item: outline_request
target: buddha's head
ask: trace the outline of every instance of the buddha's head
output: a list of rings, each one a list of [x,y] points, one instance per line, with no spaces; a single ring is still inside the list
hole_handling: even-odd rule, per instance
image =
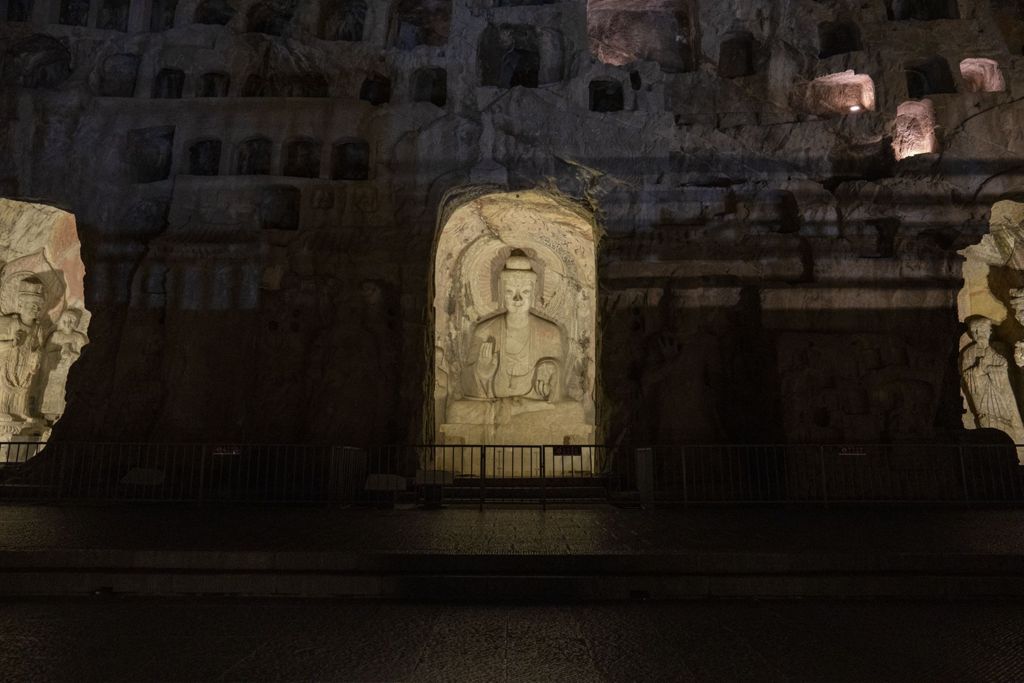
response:
[[[966,321],[969,335],[971,339],[983,348],[988,347],[992,333],[993,321],[983,316],[973,316]]]
[[[537,274],[532,268],[529,260],[523,252],[517,249],[513,251],[507,260],[500,276],[500,280],[502,299],[506,310],[513,315],[523,315],[529,313],[534,299],[534,294],[537,282]]]
[[[42,311],[44,300],[44,285],[38,278],[31,276],[21,281],[18,286],[17,303],[17,311],[23,324],[28,325],[34,324],[38,319]]]

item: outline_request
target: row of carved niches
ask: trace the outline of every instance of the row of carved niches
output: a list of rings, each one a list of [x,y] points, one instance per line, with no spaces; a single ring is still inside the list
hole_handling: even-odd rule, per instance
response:
[[[457,208],[446,223],[437,243],[434,272],[434,437],[448,444],[588,444],[595,439],[594,385],[595,379],[596,264],[592,218],[551,196],[537,192],[486,194]]]
[[[263,136],[255,136],[240,141],[222,155],[222,142],[215,138],[204,138],[192,142],[175,166],[175,126],[157,126],[128,131],[125,155],[126,166],[132,182],[143,184],[162,181],[179,174],[202,176],[230,175],[241,176],[267,176],[274,175],[309,178],[328,177],[333,180],[367,180],[371,173],[370,146],[365,140],[345,139],[329,145],[313,138],[298,138],[279,143]]]
[[[389,46],[409,50],[421,45],[442,46],[447,42],[451,9],[451,0],[398,0],[391,4],[390,12],[382,12],[380,6],[370,9],[366,0],[325,0],[313,11],[294,0],[152,0],[138,3],[146,6],[133,17],[131,0],[8,0],[4,19],[8,21],[56,24],[125,32],[164,31],[176,26],[194,24],[226,26],[235,31],[293,38],[312,33],[323,40],[353,42],[364,41],[368,20],[388,22],[387,41]]]
[[[978,243],[959,252],[965,259],[963,266],[964,285],[958,296],[958,316],[964,326],[959,342],[958,368],[964,405],[963,424],[968,429],[993,429],[1004,433],[1019,445],[1024,444],[1024,424],[1021,417],[1024,400],[1024,203],[1005,200],[996,203],[992,208],[989,231]],[[1024,448],[1018,448],[1018,455],[1024,465]]]
[[[86,335],[90,316],[84,305],[83,287],[84,273],[74,217],[52,207],[0,199],[0,379],[0,442],[19,441],[46,441],[53,425],[65,411],[68,373],[89,340]],[[0,459],[6,458],[6,450],[0,448]]]

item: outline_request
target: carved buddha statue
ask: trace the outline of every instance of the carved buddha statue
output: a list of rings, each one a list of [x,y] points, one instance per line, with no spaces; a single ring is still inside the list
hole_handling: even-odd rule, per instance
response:
[[[503,311],[480,321],[473,328],[462,361],[461,387],[463,399],[450,401],[445,421],[451,424],[478,425],[484,428],[484,440],[503,439],[511,443],[529,443],[535,438],[550,440],[565,425],[582,423],[582,408],[578,401],[566,400],[563,385],[566,357],[566,340],[560,326],[532,312],[538,289],[538,277],[526,255],[517,250],[512,252],[499,275]]]

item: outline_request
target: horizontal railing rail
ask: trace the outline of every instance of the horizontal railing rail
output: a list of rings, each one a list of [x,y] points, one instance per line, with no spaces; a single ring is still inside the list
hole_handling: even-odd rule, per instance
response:
[[[390,504],[400,499],[430,502],[585,502],[605,500],[650,504],[917,502],[973,504],[1024,502],[1024,467],[1018,465],[1024,446],[971,444],[784,444],[621,446],[598,445],[462,444],[416,444],[358,448],[335,445],[208,443],[0,442],[0,500],[49,501],[265,502]]]

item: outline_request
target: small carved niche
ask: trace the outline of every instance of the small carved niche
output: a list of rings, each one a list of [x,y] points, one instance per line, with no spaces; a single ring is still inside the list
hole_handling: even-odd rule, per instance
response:
[[[329,85],[325,76],[321,73],[314,71],[303,71],[298,73],[292,72],[274,74],[269,80],[266,94],[270,96],[283,97],[328,97]]]
[[[268,0],[254,3],[249,9],[246,15],[246,32],[259,33],[275,36],[282,36],[290,23],[294,14],[295,6],[294,0]]]
[[[483,86],[495,86],[506,89],[518,86],[534,88],[538,85],[541,59],[537,31],[533,26],[519,25],[491,25],[486,28],[481,36],[479,52],[481,80]]]
[[[987,92],[1003,92],[1006,88],[1004,78],[998,64],[995,60],[983,58],[968,58],[961,61],[960,66],[961,75],[967,91],[976,93]]]
[[[292,231],[298,230],[300,223],[301,194],[298,188],[285,185],[276,185],[263,189],[259,210],[261,229]]]
[[[132,182],[143,183],[155,182],[167,179],[170,175],[174,134],[175,128],[171,126],[158,126],[128,131],[127,139],[126,159],[130,167]]]
[[[104,59],[101,71],[99,91],[101,96],[112,97],[133,97],[140,60],[137,55],[127,54],[113,54]]]
[[[447,42],[450,28],[451,14],[451,0],[396,0],[391,17],[389,44],[401,50],[411,50],[420,45],[435,47],[444,46]]]
[[[7,4],[6,21],[11,22],[27,22],[31,20],[33,8],[33,4],[32,0],[8,0]]]
[[[369,146],[367,142],[359,140],[341,142],[334,145],[332,150],[331,169],[331,178],[338,180],[365,180],[369,178]]]
[[[169,29],[173,27],[178,0],[154,0],[150,17],[150,32],[161,32]]]
[[[621,111],[624,106],[624,98],[622,85],[619,81],[603,80],[592,80],[589,84],[589,107],[591,111],[600,112],[612,112]]]
[[[230,79],[227,74],[215,72],[202,74],[199,78],[197,86],[196,97],[227,97],[230,83]]]
[[[101,4],[100,9],[97,27],[101,29],[115,30],[123,32],[127,32],[130,6],[130,0],[103,0]]]
[[[86,26],[88,19],[90,4],[89,0],[61,0],[59,10],[58,23],[63,25],[78,26]]]
[[[189,174],[203,176],[218,176],[222,145],[219,139],[207,139],[194,142],[189,149]]]
[[[364,30],[367,11],[367,4],[365,0],[329,0],[322,4],[322,9],[320,23],[320,36],[325,40],[354,42],[363,41]]]
[[[202,0],[196,8],[194,16],[194,23],[213,25],[225,25],[229,23],[236,12],[235,8],[226,0]]]
[[[33,34],[16,42],[4,52],[2,81],[7,84],[21,86],[27,88],[48,88],[56,86],[68,78],[71,72],[71,52],[58,40],[47,35]]]
[[[587,31],[591,51],[598,60],[606,64],[620,66],[639,61],[654,61],[666,72],[685,72],[694,70],[693,38],[691,27],[691,0],[587,0]]]
[[[795,105],[804,111],[821,116],[849,114],[864,110],[875,110],[875,95],[873,80],[867,74],[856,74],[851,70],[828,75],[817,78],[794,91]]]
[[[823,59],[842,54],[863,50],[859,25],[851,21],[822,22],[818,27],[819,43],[819,58]]]
[[[256,73],[248,75],[240,93],[242,97],[262,97],[269,96],[269,84],[266,78],[261,74]]]
[[[936,94],[956,93],[956,86],[948,62],[942,56],[936,56],[926,59],[906,64],[905,69],[907,88],[907,96],[911,99],[919,99]]]
[[[436,67],[426,67],[416,70],[412,77],[412,98],[414,102],[429,102],[439,107],[445,107],[447,96],[447,74],[444,69]]]
[[[236,175],[269,175],[271,171],[272,143],[267,137],[255,137],[242,142],[238,146],[236,161]]]
[[[375,106],[385,104],[390,101],[391,91],[391,82],[389,78],[379,73],[374,73],[367,76],[361,85],[359,97],[361,100],[366,101]]]
[[[735,78],[753,75],[755,71],[755,57],[756,43],[752,34],[746,31],[734,31],[727,33],[720,46],[718,69],[718,75],[723,78]]]
[[[936,152],[938,148],[938,143],[935,131],[935,121],[933,105],[931,100],[925,99],[918,101],[908,101],[899,105],[897,109],[897,115],[893,125],[892,144],[894,155],[897,161],[909,157]]]
[[[317,140],[306,138],[301,138],[287,142],[284,148],[284,159],[282,175],[296,177],[316,178],[320,176],[321,154],[321,143]]]
[[[152,98],[175,99],[181,98],[185,79],[185,75],[182,70],[173,68],[166,68],[159,71],[154,81],[152,94]]]
[[[886,5],[887,13],[889,20],[917,20],[926,21],[942,19],[959,19],[958,0],[887,0]]]

